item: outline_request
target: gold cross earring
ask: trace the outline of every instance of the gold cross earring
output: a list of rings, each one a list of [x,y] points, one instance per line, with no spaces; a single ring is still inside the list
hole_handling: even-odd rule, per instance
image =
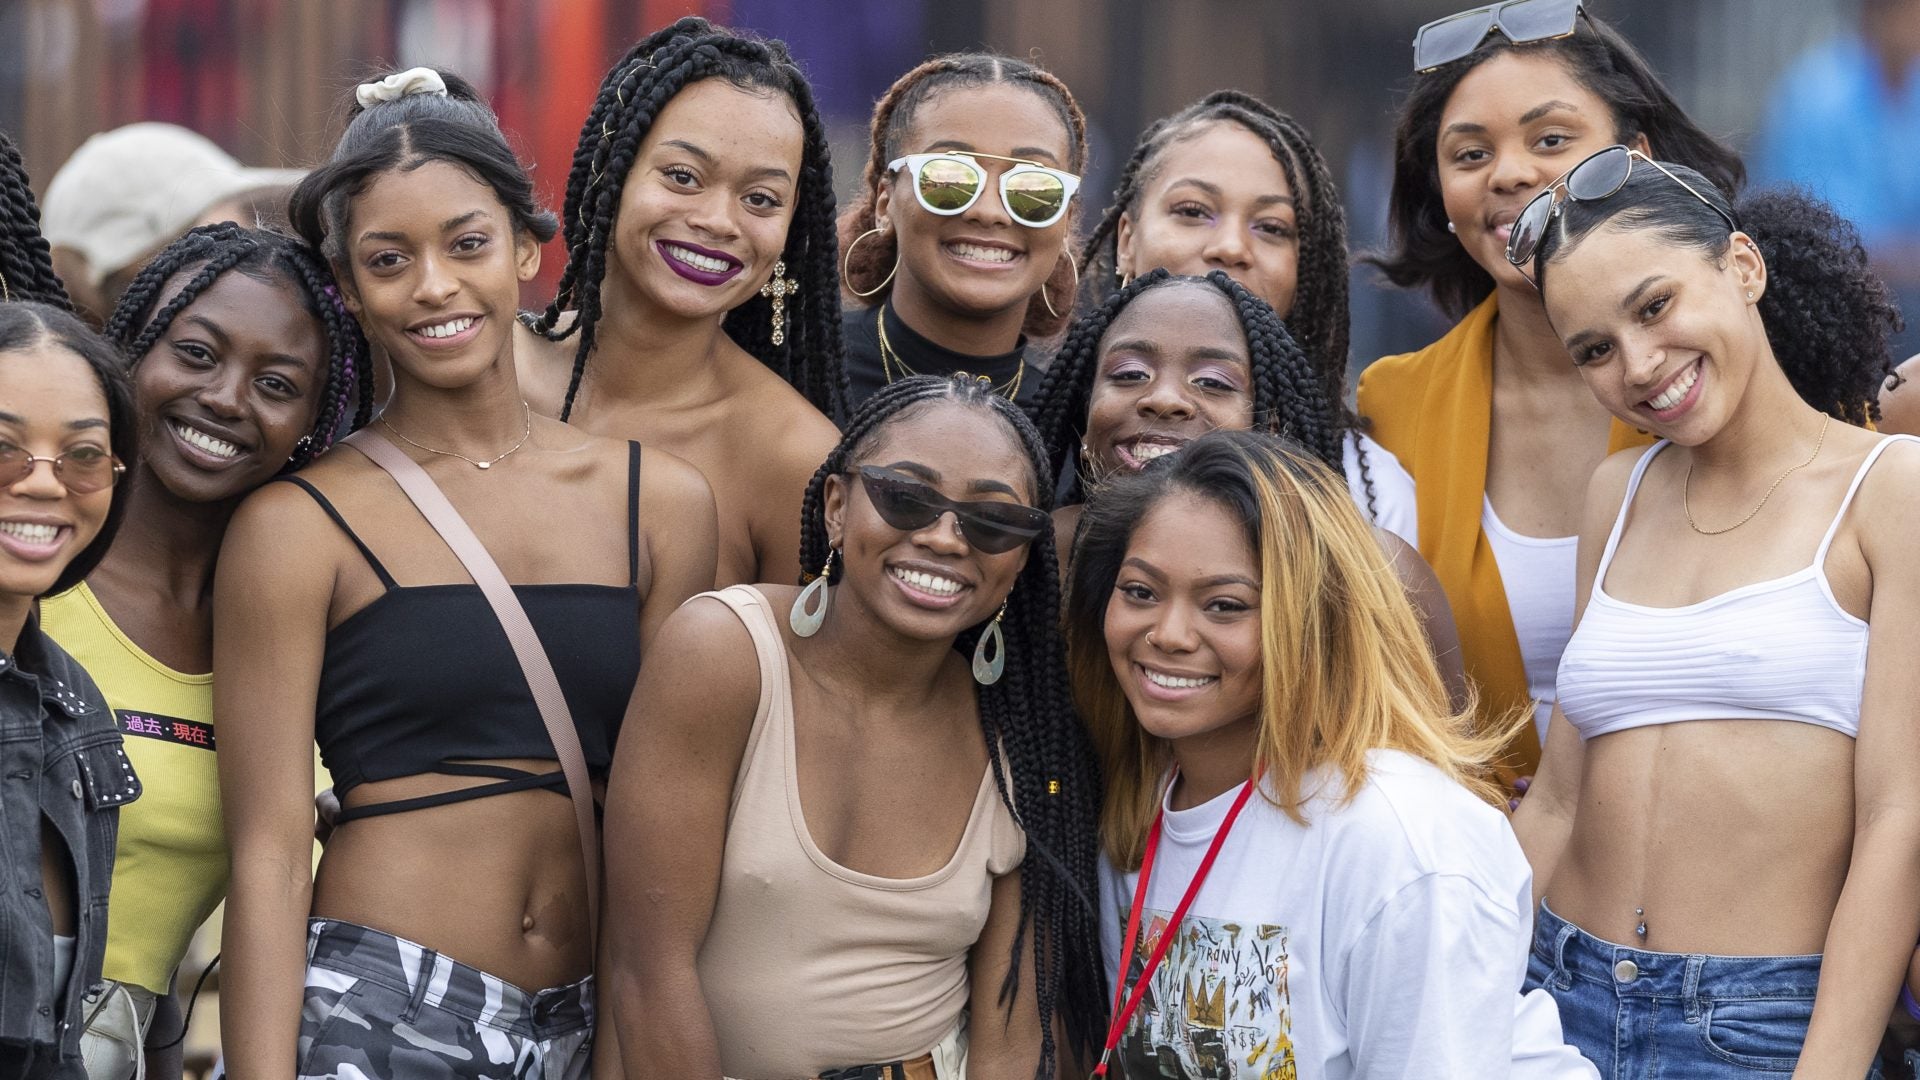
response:
[[[771,278],[760,288],[760,294],[771,299],[771,344],[781,346],[785,342],[787,319],[785,302],[788,297],[796,295],[798,291],[798,281],[785,276],[784,260],[776,261]]]

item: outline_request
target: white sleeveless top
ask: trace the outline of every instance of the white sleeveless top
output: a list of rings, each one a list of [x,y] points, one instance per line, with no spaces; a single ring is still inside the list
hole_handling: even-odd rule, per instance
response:
[[[1605,576],[1618,546],[1629,506],[1650,462],[1668,443],[1663,440],[1647,450],[1632,472],[1620,512],[1603,553],[1586,612],[1565,651],[1559,673],[1560,708],[1584,738],[1645,726],[1699,719],[1777,719],[1814,724],[1857,738],[1869,639],[1869,625],[1840,608],[1823,570],[1830,545],[1866,473],[1890,443],[1913,436],[1888,436],[1865,457],[1809,565],[1789,575],[1745,585],[1691,605],[1655,608],[1617,600],[1604,591]]]
[[[1556,697],[1556,676],[1573,628],[1576,584],[1578,536],[1543,538],[1520,535],[1509,528],[1497,516],[1489,498],[1483,495],[1482,529],[1496,561],[1522,657],[1530,697],[1535,701],[1535,726],[1542,745]]]

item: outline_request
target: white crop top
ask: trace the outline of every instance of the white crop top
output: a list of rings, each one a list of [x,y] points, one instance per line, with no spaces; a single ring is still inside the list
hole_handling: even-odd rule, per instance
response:
[[[1534,718],[1538,737],[1544,746],[1548,721],[1556,699],[1556,675],[1573,628],[1576,589],[1578,536],[1546,538],[1526,536],[1512,531],[1498,517],[1489,498],[1483,495],[1482,530],[1495,557],[1520,650],[1530,698],[1534,700]]]
[[[1589,604],[1564,653],[1558,675],[1559,705],[1584,739],[1637,727],[1701,719],[1776,719],[1811,723],[1857,738],[1869,639],[1869,624],[1844,611],[1834,598],[1823,568],[1830,545],[1866,473],[1890,443],[1912,436],[1890,436],[1875,446],[1860,466],[1810,565],[1792,574],[1742,586],[1691,605],[1657,608],[1620,601],[1605,593],[1604,585],[1633,497],[1651,460],[1668,442],[1649,447],[1632,472],[1622,507],[1599,563]]]

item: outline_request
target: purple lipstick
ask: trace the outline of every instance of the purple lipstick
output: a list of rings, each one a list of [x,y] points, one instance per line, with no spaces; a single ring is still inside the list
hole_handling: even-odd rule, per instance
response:
[[[744,263],[731,255],[684,242],[671,242],[662,240],[655,243],[656,249],[669,268],[683,278],[705,286],[720,286],[730,281],[742,271]]]

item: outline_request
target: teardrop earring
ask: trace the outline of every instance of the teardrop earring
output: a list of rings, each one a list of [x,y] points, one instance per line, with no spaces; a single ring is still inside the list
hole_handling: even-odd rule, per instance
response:
[[[826,562],[818,576],[804,588],[795,601],[790,612],[790,626],[794,633],[803,638],[815,635],[823,624],[828,611],[830,596],[828,591],[831,570],[838,553],[838,549],[830,549]]]
[[[972,658],[972,674],[977,683],[984,685],[993,685],[1003,676],[1006,657],[1006,648],[1001,627],[1001,622],[1007,610],[1008,601],[1003,601],[1002,607],[977,642]],[[990,661],[987,657],[990,646],[993,654]]]

